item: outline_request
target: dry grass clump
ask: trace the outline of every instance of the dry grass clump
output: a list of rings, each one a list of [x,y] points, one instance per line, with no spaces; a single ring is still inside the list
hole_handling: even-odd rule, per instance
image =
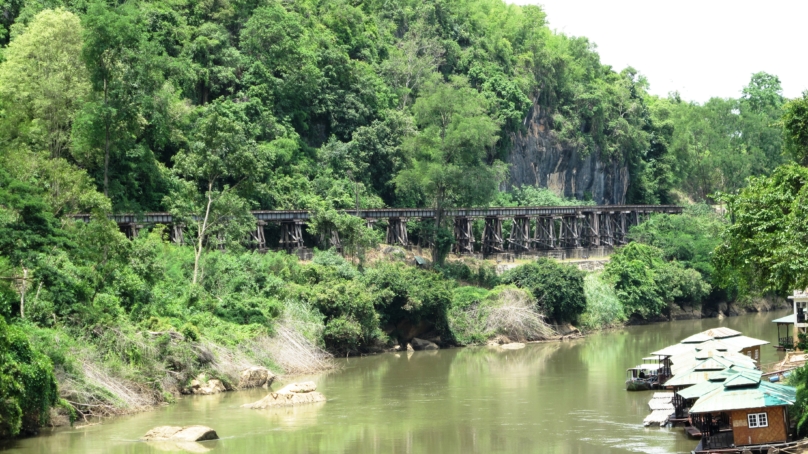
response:
[[[497,302],[489,307],[485,323],[485,332],[506,335],[509,339],[518,341],[541,340],[549,338],[555,335],[554,330],[545,322],[543,314],[537,311],[531,298],[525,291],[517,289],[505,289],[498,293]]]
[[[269,358],[289,375],[308,374],[335,368],[336,364],[333,360],[333,356],[315,344],[303,335],[293,324],[285,320],[278,324],[272,337],[266,339],[264,346]]]

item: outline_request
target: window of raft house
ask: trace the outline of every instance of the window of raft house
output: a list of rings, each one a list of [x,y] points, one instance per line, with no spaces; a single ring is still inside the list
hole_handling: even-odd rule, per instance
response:
[[[748,428],[757,428],[768,427],[768,422],[767,413],[754,413],[752,414],[748,414]]]

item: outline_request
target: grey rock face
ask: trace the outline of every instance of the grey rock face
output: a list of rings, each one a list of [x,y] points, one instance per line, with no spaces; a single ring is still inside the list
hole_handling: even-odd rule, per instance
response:
[[[588,192],[597,204],[624,204],[629,182],[628,166],[624,162],[612,160],[605,163],[597,152],[582,157],[579,149],[562,143],[550,129],[549,124],[542,107],[535,103],[529,111],[525,124],[527,130],[511,134],[512,148],[509,158],[510,167],[509,188],[527,185],[549,188],[561,196],[583,199]]]

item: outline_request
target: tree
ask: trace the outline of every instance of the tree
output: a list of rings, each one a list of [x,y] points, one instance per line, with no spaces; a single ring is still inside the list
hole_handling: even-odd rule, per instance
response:
[[[199,271],[199,260],[207,244],[208,237],[215,233],[222,241],[239,242],[255,225],[255,221],[249,212],[249,204],[235,192],[245,184],[256,179],[261,175],[269,158],[261,155],[262,149],[256,145],[244,127],[245,122],[236,105],[229,101],[216,101],[201,109],[190,138],[189,148],[180,152],[174,157],[176,173],[188,181],[177,180],[175,191],[165,200],[176,220],[195,226],[196,239],[194,243],[195,253],[192,283],[197,284]]]
[[[488,100],[470,86],[465,78],[457,76],[447,83],[434,78],[423,88],[423,95],[415,102],[413,109],[420,132],[404,145],[412,165],[394,177],[398,193],[405,195],[409,192],[422,194],[435,209],[435,227],[432,237],[433,242],[444,225],[446,208],[457,204],[484,205],[492,198],[505,175],[505,165],[498,161],[489,164],[485,160],[488,150],[495,146],[498,136],[499,125],[487,112],[489,105]],[[441,264],[444,257],[439,252],[439,248],[433,248],[433,262]]]
[[[104,195],[109,196],[109,177],[110,161],[114,151],[118,157],[133,146],[133,139],[141,128],[141,117],[135,97],[138,85],[133,73],[138,66],[137,50],[142,32],[137,23],[138,13],[134,5],[127,3],[113,9],[104,2],[97,1],[90,4],[84,19],[84,44],[82,56],[90,74],[90,78],[96,98],[91,102],[86,103],[77,121],[76,135],[80,161],[91,163],[96,161],[96,150],[102,150]]]
[[[760,112],[770,108],[779,109],[783,103],[782,89],[779,77],[763,72],[759,72],[752,75],[750,82],[742,91],[742,99],[749,103],[754,111]]]
[[[751,178],[748,186],[735,195],[726,195],[723,199],[727,206],[732,221],[721,235],[721,243],[715,251],[714,264],[722,276],[731,276],[733,270],[739,271],[753,291],[772,291],[784,296],[793,289],[808,287],[808,260],[804,252],[808,244],[808,212],[805,201],[808,197],[808,169],[795,164],[788,164],[780,167],[769,177]]]
[[[808,91],[804,91],[801,98],[794,99],[785,104],[782,120],[786,149],[792,156],[795,160],[803,165],[808,165]]]
[[[391,51],[391,56],[384,63],[383,70],[392,86],[398,93],[400,100],[399,108],[404,109],[409,105],[410,99],[417,91],[421,84],[429,78],[441,63],[445,52],[442,46],[434,36],[434,32],[423,20],[412,25],[404,36]]]
[[[58,9],[43,11],[37,14],[22,34],[13,39],[4,53],[5,60],[0,67],[0,101],[5,107],[4,127],[9,129],[6,134],[19,137],[29,143],[36,150],[48,150],[51,158],[59,158],[69,145],[72,120],[90,90],[88,72],[81,58],[82,40],[82,29],[79,17],[68,11]]]

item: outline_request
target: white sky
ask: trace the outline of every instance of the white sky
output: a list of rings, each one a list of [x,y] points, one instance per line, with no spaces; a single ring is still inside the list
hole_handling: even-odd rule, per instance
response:
[[[610,65],[617,71],[631,65],[648,78],[651,93],[663,96],[677,89],[684,99],[702,103],[712,97],[738,97],[754,72],[764,71],[780,77],[785,97],[792,98],[799,96],[808,86],[808,0],[770,0],[766,1],[724,0],[506,0],[514,3],[543,5],[550,28],[574,36],[586,36],[597,45],[602,63]]]

